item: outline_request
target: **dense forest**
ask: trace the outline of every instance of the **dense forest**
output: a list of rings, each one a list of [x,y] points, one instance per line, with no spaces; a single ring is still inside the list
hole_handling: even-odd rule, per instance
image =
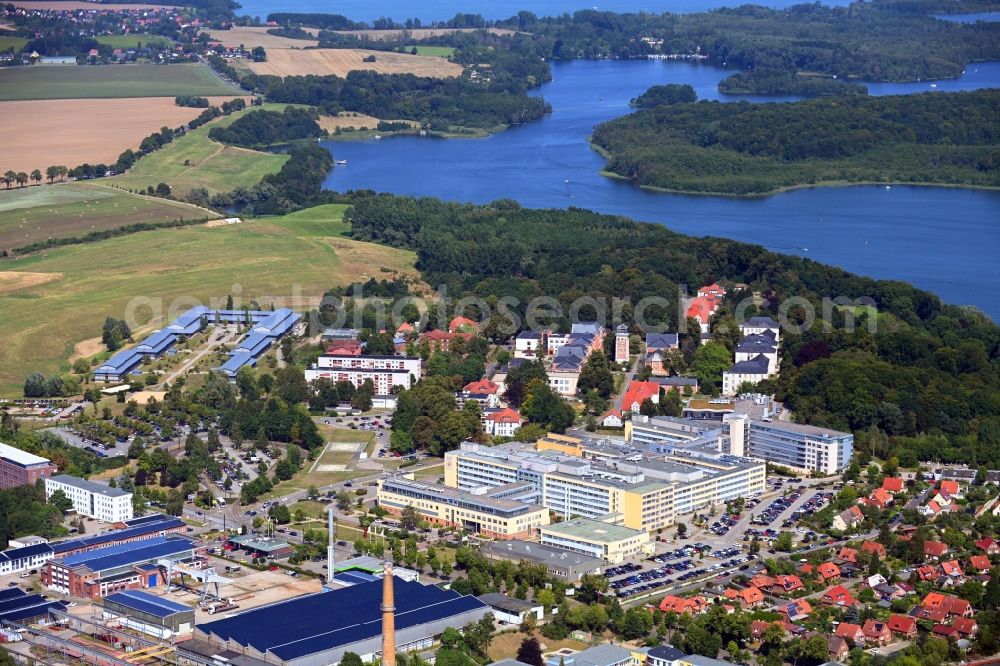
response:
[[[812,76],[804,76],[788,72],[764,70],[754,70],[734,74],[721,81],[718,87],[721,92],[729,94],[778,95],[792,95],[804,97],[826,96],[831,95],[867,94],[868,90],[864,84],[848,82],[837,79]]]
[[[827,7],[815,2],[778,10],[752,5],[688,14],[617,14],[589,9],[558,17],[540,18],[526,11],[496,25],[532,33],[538,54],[553,59],[644,57],[651,54],[696,54],[707,57],[711,62],[735,69],[817,73],[850,79],[898,81],[959,76],[968,62],[1000,58],[1000,23],[966,25],[938,20],[922,12],[913,12],[892,2],[876,3],[857,2],[845,7]]]
[[[592,141],[609,155],[608,170],[639,184],[686,192],[721,193],[740,195],[768,193],[783,187],[834,182],[900,182],[1000,186],[1000,90],[983,90],[969,93],[937,93],[878,97],[856,96],[776,104],[759,104],[706,102],[661,106],[598,125]]]
[[[259,110],[242,116],[226,127],[213,127],[209,132],[209,137],[218,142],[250,148],[268,146],[302,139],[322,137],[325,133],[316,121],[317,112],[293,107],[286,107],[282,112]]]
[[[853,310],[834,308],[829,328],[819,323],[803,334],[783,333],[783,361],[780,383],[772,389],[806,421],[856,431],[861,455],[898,455],[901,461],[924,458],[1000,466],[1000,327],[975,310],[942,304],[936,296],[901,282],[872,280],[806,259],[775,254],[760,247],[716,238],[694,238],[673,233],[664,227],[580,210],[530,210],[506,199],[483,207],[434,200],[355,193],[348,215],[355,238],[413,249],[426,282],[447,285],[449,295],[474,294],[495,307],[500,296],[514,297],[523,304],[535,296],[552,296],[567,310],[578,296],[627,299],[632,304],[653,295],[675,300],[679,284],[689,291],[718,278],[747,284],[749,291],[759,291],[764,300],[743,313],[776,316],[784,298],[804,297],[820,312],[822,297],[871,298],[878,314],[862,310],[851,328]],[[720,339],[733,336],[733,301],[726,301],[712,328]],[[646,323],[664,322],[668,330],[677,330],[677,307],[646,311]],[[634,312],[627,304],[621,313],[625,323],[632,323]],[[583,307],[579,320],[597,315],[593,308]],[[869,333],[866,318],[876,316],[877,328]],[[799,322],[803,314],[793,307],[788,319]],[[523,317],[523,306],[509,308]],[[734,292],[735,299],[749,294]]]

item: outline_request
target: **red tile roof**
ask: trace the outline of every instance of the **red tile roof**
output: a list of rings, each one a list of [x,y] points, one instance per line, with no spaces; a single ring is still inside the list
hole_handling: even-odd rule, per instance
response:
[[[498,423],[515,423],[520,424],[521,418],[518,411],[509,408],[505,408],[489,414],[484,419]]]
[[[916,630],[916,623],[914,619],[910,617],[902,615],[895,614],[890,616],[888,623],[889,629],[894,632],[905,634],[909,634]]]
[[[991,563],[988,557],[983,555],[974,555],[969,558],[971,568],[980,571],[985,571],[991,569]]]
[[[856,624],[843,622],[837,626],[834,635],[838,637],[855,641],[863,640],[864,636],[862,628]]]
[[[831,588],[824,593],[823,598],[824,603],[841,606],[852,606],[857,602],[851,594],[843,585],[838,585]]]
[[[948,552],[948,547],[944,542],[930,541],[924,541],[924,554],[927,556],[940,557]]]
[[[880,543],[872,541],[864,541],[861,546],[861,550],[872,554],[873,555],[877,555],[881,558],[885,558],[887,554],[885,547]]]
[[[943,492],[947,493],[952,496],[958,494],[960,489],[958,482],[950,480],[942,480],[939,485],[939,489]]]
[[[901,492],[904,487],[904,483],[902,479],[897,477],[887,477],[883,479],[882,488],[887,491],[892,493]]]
[[[982,550],[986,551],[995,550],[999,547],[997,541],[991,538],[983,538],[975,542],[975,545]]]
[[[952,560],[941,563],[942,572],[946,575],[951,576],[960,576],[964,574],[958,560]]]
[[[866,638],[872,638],[887,637],[891,632],[886,622],[874,619],[868,619],[862,628],[862,630]]]
[[[978,626],[975,620],[971,618],[963,618],[955,618],[952,623],[952,627],[957,630],[961,634],[967,636],[971,636],[978,632]]]
[[[817,571],[824,580],[827,580],[841,576],[841,570],[837,565],[831,562],[826,562],[817,566]]]
[[[660,385],[650,381],[632,381],[629,386],[622,401],[622,410],[632,410],[635,405],[637,411],[646,398],[658,400]]]
[[[455,316],[450,322],[448,328],[449,332],[457,332],[462,329],[478,330],[478,325],[473,320],[460,316]]]
[[[486,394],[491,395],[495,393],[499,390],[499,386],[495,383],[488,379],[481,379],[469,383],[464,386],[463,390],[473,394]]]
[[[842,547],[838,555],[839,559],[852,563],[857,563],[858,551],[852,548],[850,548],[846,547]],[[822,575],[822,569],[821,572]]]

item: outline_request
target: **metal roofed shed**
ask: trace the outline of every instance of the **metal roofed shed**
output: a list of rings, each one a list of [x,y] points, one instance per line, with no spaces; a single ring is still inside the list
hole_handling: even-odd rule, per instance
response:
[[[221,620],[196,625],[194,640],[177,646],[183,659],[207,666],[217,662],[215,656],[228,650],[260,661],[283,666],[324,666],[339,662],[345,652],[353,652],[370,662],[381,650],[381,621],[382,581],[375,581],[297,598],[249,610]],[[480,620],[490,609],[474,597],[402,580],[395,579],[395,633],[397,650],[401,652],[427,649],[447,627],[458,627]]]
[[[62,601],[51,601],[38,594],[28,594],[19,588],[7,588],[0,591],[0,625],[4,622],[17,622],[22,623],[48,614],[49,610],[59,610],[63,611],[67,608]]]
[[[542,605],[511,597],[501,593],[488,593],[476,597],[481,601],[493,609],[494,615],[499,621],[509,624],[520,625],[528,615],[533,615],[538,622],[544,618],[544,609]]]
[[[160,638],[168,638],[177,633],[187,633],[193,630],[195,619],[195,612],[193,608],[152,594],[136,590],[127,590],[107,596],[103,600],[104,610],[103,615],[105,619],[118,618],[123,625]]]
[[[186,528],[186,524],[178,518],[155,514],[156,520],[134,523],[135,519],[125,522],[129,527],[118,530],[111,530],[100,534],[82,537],[75,539],[51,542],[49,545],[56,554],[78,551],[92,550],[106,544],[110,544],[121,541],[136,540],[144,537],[153,538],[157,535],[162,536],[169,532]]]
[[[226,541],[239,547],[257,557],[264,557],[274,559],[281,559],[289,557],[294,551],[293,546],[283,539],[248,534],[229,537]]]
[[[535,564],[545,564],[549,573],[567,581],[578,581],[585,574],[601,574],[604,564],[603,559],[568,551],[537,543],[518,540],[506,540],[508,541],[487,543],[482,546],[481,553],[489,559],[516,562],[523,560]]]

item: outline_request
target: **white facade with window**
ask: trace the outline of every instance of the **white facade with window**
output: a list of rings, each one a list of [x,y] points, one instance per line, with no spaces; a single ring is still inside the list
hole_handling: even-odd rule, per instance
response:
[[[60,490],[71,500],[76,513],[104,522],[111,523],[133,519],[132,493],[68,475],[59,475],[45,480],[46,498],[50,498],[55,491]]]

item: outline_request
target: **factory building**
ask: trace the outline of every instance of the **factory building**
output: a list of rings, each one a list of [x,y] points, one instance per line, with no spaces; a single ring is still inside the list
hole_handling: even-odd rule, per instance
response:
[[[187,532],[187,525],[181,519],[161,514],[154,514],[116,523],[121,528],[106,531],[98,534],[84,536],[72,539],[50,542],[49,545],[57,559],[110,546],[137,542],[164,536]]]
[[[62,594],[95,599],[102,598],[119,591],[151,588],[165,583],[166,572],[160,566],[160,561],[182,562],[200,569],[205,561],[205,548],[183,537],[171,536],[152,539],[106,547],[48,562],[40,574],[41,583],[51,590]]]
[[[58,601],[52,601],[39,594],[30,594],[17,587],[0,589],[0,626],[7,622],[28,623],[38,618],[46,616],[50,610],[66,611],[65,603]]]
[[[105,620],[117,619],[122,625],[161,639],[168,639],[178,634],[188,634],[193,630],[195,619],[195,612],[193,608],[161,597],[137,590],[129,590],[115,593],[104,598],[102,615]]]
[[[38,480],[50,477],[57,473],[57,467],[47,459],[0,442],[0,489],[5,489],[28,485],[34,485]]]
[[[339,663],[345,652],[354,652],[366,663],[380,658],[383,666],[391,666],[397,653],[427,650],[448,627],[460,627],[482,619],[491,609],[474,597],[391,577],[391,567],[387,567],[387,579],[361,583],[344,588],[299,597],[245,611],[228,618],[196,625],[193,640],[178,644],[178,654],[185,662],[209,666],[234,662],[249,666],[264,663],[280,666],[326,666]],[[384,640],[393,656],[382,656]]]

